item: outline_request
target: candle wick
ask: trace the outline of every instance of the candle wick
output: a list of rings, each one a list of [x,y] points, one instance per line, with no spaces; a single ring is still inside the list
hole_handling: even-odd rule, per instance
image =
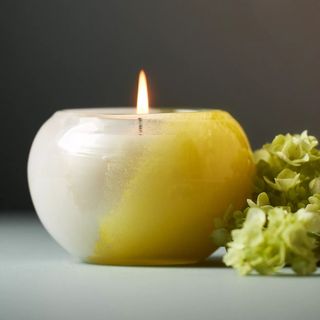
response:
[[[140,117],[138,118],[139,124],[139,135],[142,135],[143,129],[143,125],[142,118]]]

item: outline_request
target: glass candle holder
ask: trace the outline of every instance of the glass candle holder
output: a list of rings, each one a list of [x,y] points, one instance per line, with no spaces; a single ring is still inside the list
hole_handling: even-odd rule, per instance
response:
[[[215,226],[214,221],[231,208],[240,210],[251,192],[254,169],[252,154],[246,135],[236,120],[229,114],[221,110],[189,111],[178,110],[141,115],[130,114],[130,108],[74,109],[56,112],[40,129],[31,148],[28,166],[28,180],[34,206],[44,226],[57,242],[69,252],[84,261],[94,263],[124,265],[160,265],[197,263],[210,255],[217,247],[210,238]]]

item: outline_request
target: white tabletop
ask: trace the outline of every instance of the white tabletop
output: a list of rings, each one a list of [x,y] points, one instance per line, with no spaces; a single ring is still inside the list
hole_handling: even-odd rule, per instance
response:
[[[117,320],[152,319],[179,320],[198,319],[230,320],[234,319],[249,320],[278,319],[285,320],[302,319],[307,320],[320,319],[320,271],[310,277],[296,277],[287,269],[282,276],[267,277],[257,276],[240,277],[231,269],[224,267],[221,262],[221,254],[214,255],[207,263],[201,266],[185,267],[120,267],[83,264],[68,256],[50,237],[35,218],[23,218],[13,214],[6,217],[0,217],[0,320],[91,319]]]

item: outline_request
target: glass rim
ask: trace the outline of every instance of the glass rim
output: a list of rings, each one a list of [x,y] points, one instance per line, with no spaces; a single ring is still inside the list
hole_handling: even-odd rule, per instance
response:
[[[183,119],[186,114],[203,114],[215,112],[222,112],[229,113],[218,108],[190,108],[186,107],[172,108],[168,107],[158,108],[150,108],[150,113],[140,114],[136,114],[136,107],[96,107],[92,108],[86,107],[84,108],[63,108],[55,112],[54,115],[67,115],[76,116],[80,118],[96,118],[100,119],[121,120],[130,120],[147,119],[151,120],[174,119]]]

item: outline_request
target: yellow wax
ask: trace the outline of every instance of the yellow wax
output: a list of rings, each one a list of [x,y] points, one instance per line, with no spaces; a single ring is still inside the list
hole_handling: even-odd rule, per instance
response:
[[[99,236],[92,256],[88,258],[89,262],[108,264],[150,265],[195,263],[208,257],[216,248],[210,236],[214,228],[214,218],[223,215],[229,206],[233,205],[235,209],[240,209],[251,192],[254,169],[251,150],[247,139],[241,127],[228,113],[221,111],[209,111],[184,114],[183,121],[164,121],[161,127],[161,133],[145,149],[134,170],[132,177],[127,183],[121,199],[111,212],[106,212],[100,223]]]

